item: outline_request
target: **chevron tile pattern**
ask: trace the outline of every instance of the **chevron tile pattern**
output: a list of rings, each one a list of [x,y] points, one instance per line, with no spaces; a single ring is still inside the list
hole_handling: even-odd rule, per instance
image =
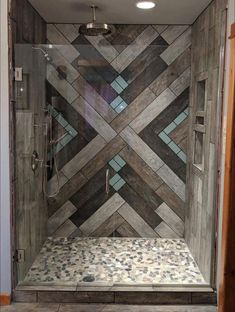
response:
[[[48,42],[56,46],[48,51],[53,59],[47,70],[47,95],[48,109],[52,116],[54,123],[55,137],[61,138],[56,147],[56,152],[60,178],[60,192],[53,198],[49,198],[49,214],[48,231],[51,236],[79,237],[104,237],[115,236],[119,237],[180,238],[184,236],[184,215],[187,150],[187,128],[190,78],[191,26],[145,25],[116,25],[116,32],[108,37],[86,37],[77,33],[79,25],[65,24],[48,24]],[[56,190],[57,178],[54,171],[48,175],[48,186],[51,191]],[[106,182],[106,170],[109,169],[109,178]],[[109,193],[105,192],[109,183]]]

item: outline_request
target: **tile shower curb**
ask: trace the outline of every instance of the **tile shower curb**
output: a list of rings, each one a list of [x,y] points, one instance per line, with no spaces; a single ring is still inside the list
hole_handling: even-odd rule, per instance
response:
[[[164,304],[215,304],[217,303],[217,294],[213,289],[207,286],[191,286],[187,287],[167,286],[119,286],[110,286],[92,287],[65,285],[46,285],[42,286],[18,285],[13,293],[13,300],[17,302],[34,303],[32,302],[47,303],[88,303],[133,304],[153,304],[157,305]]]

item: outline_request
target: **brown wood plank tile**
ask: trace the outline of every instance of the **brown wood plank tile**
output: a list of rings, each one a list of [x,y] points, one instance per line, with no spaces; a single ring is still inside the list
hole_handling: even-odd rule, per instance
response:
[[[125,127],[129,125],[129,123],[137,117],[156,97],[152,91],[148,88],[147,88],[137,97],[136,97],[134,101],[128,105],[128,107],[124,110],[112,121],[111,125],[116,132],[121,132]]]
[[[118,213],[115,213],[108,219],[99,227],[90,235],[93,237],[109,237],[114,231],[115,230],[121,226],[125,221]]]
[[[158,189],[162,183],[164,183],[162,179],[143,161],[141,157],[139,157],[137,153],[128,146],[122,150],[119,154],[128,164],[128,165],[132,167],[138,175],[140,175],[143,180],[147,183],[149,187],[153,189],[154,191]]]
[[[48,203],[48,213],[50,217],[59,208],[72,196],[87,182],[87,179],[79,172],[73,176],[68,182],[63,185],[58,194],[58,195],[53,198],[49,198]]]
[[[129,205],[144,219],[144,221],[148,223],[153,229],[162,221],[160,217],[149,207],[148,203],[147,203],[127,184],[125,184],[118,192]]]
[[[163,183],[156,191],[156,192],[160,198],[161,197],[164,202],[183,220],[184,220],[185,203],[166,185],[168,184]]]
[[[129,104],[134,101],[134,100],[145,88],[149,86],[150,83],[164,71],[167,67],[167,66],[164,62],[160,57],[157,57],[155,61],[154,61],[136,78],[121,94],[121,96],[127,104]]]
[[[177,77],[187,68],[190,66],[191,60],[191,51],[192,50],[188,49],[181,55],[162,73],[151,83],[150,88],[156,96],[160,95]]]
[[[145,183],[141,177],[141,175],[136,174],[136,172],[128,165],[126,165],[119,171],[119,175],[128,183],[130,187],[132,187],[135,191],[148,205],[150,207],[155,211],[160,204],[162,204],[162,199]]]
[[[119,151],[127,144],[119,137],[121,136],[117,136],[106,145],[89,163],[82,169],[82,173],[89,179],[91,178],[112,159],[115,155],[119,153]]]
[[[70,217],[70,220],[78,227],[81,225],[99,209],[108,199],[112,197],[112,195],[116,192],[112,189],[110,189],[110,193],[106,194],[105,190],[105,186],[103,186],[95,193],[93,193],[93,195],[84,205],[79,208],[77,212]]]

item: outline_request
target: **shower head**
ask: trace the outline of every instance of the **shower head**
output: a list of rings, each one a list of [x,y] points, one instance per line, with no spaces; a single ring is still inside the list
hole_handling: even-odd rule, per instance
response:
[[[39,47],[32,47],[33,50],[38,50],[42,52],[44,56],[45,59],[49,62],[53,61],[52,60],[48,53],[46,53],[48,52]]]
[[[97,23],[96,20],[96,11],[97,7],[94,5],[91,6],[93,13],[93,21],[89,23],[81,25],[79,28],[79,33],[84,35],[89,36],[108,35],[114,32],[115,29],[114,26],[106,24],[107,23]]]

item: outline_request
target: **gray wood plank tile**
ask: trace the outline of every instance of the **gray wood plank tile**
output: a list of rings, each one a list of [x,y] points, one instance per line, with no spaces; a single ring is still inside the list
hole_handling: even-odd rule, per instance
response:
[[[112,140],[117,134],[109,124],[85,101],[85,99],[80,96],[72,103],[72,105],[76,111],[81,114],[94,129],[108,142]]]
[[[119,53],[115,48],[115,46],[111,45],[108,40],[106,40],[103,36],[99,35],[97,36],[86,36],[87,40],[95,47],[106,60],[110,63],[117,57],[118,57]]]
[[[76,81],[74,81],[73,86],[78,93],[104,118],[109,124],[117,115],[117,114],[112,108],[88,82],[80,75]]]
[[[54,44],[56,49],[58,49],[63,56],[71,63],[79,56],[79,53],[70,43],[55,26],[56,25],[51,24],[47,24],[47,38],[51,44]]]
[[[169,65],[167,69],[154,80],[149,87],[153,92],[156,96],[159,96],[173,81],[177,79],[179,75],[180,75],[190,66],[191,60],[191,53],[190,48],[188,48],[172,63]]]
[[[89,218],[78,228],[85,234],[88,235],[96,230],[103,223],[125,203],[125,202],[121,196],[117,193],[116,193],[106,202]]]
[[[189,67],[169,86],[169,88],[174,94],[178,96],[186,89],[190,86],[191,78],[191,68]]]
[[[158,226],[154,229],[159,236],[163,238],[170,238],[175,239],[180,237],[166,224],[163,220]]]
[[[162,160],[156,155],[140,137],[136,134],[134,130],[129,127],[128,127],[122,131],[120,135],[137,154],[146,162],[148,166],[152,168],[155,172],[156,171],[164,164]]]
[[[152,91],[148,88],[146,88],[133,102],[129,104],[127,108],[123,111],[122,110],[121,114],[116,117],[111,124],[111,125],[115,131],[119,132],[129,125],[129,123],[139,115],[149,104],[153,102],[156,97]]]
[[[158,34],[156,30],[151,26],[148,26],[135,40],[135,41],[119,54],[119,56],[112,61],[111,65],[120,73],[141,53],[153,40],[157,38]]]
[[[54,233],[71,215],[77,211],[77,208],[69,201],[67,201],[64,205],[51,216],[48,220],[48,235],[50,235]]]
[[[56,238],[61,237],[68,237],[77,229],[76,225],[73,224],[73,221],[72,223],[69,219],[67,220],[54,232],[52,236]]]
[[[162,203],[155,211],[165,222],[178,236],[178,237],[182,238],[184,234],[184,222],[175,214],[173,210],[168,207],[166,203]]]
[[[158,96],[148,107],[133,120],[130,124],[131,128],[137,133],[139,133],[152,121],[165,109],[170,105],[176,97],[174,93],[168,88]]]
[[[128,203],[125,203],[118,211],[118,212],[133,228],[141,237],[150,237],[154,238],[158,237],[157,233],[144,221]]]
[[[191,45],[191,27],[190,27],[175,41],[161,54],[161,58],[169,65],[181,54]]]
[[[187,25],[169,25],[161,34],[161,35],[168,44],[172,44],[174,40],[175,41],[189,26]]]
[[[176,174],[165,164],[158,170],[157,169],[157,173],[168,186],[184,201],[185,201],[185,185],[182,180],[180,180]]]
[[[56,27],[70,43],[74,41],[79,35],[78,29],[72,24],[55,24]]]
[[[102,149],[106,144],[105,140],[99,135],[92,140],[92,141],[88,143],[84,149],[82,150],[70,161],[61,169],[62,173],[69,179],[73,176],[89,162],[98,152],[102,150]]]
[[[50,64],[47,64],[47,79],[50,84],[66,99],[68,103],[72,103],[79,95],[75,89],[64,79],[60,79],[58,73],[54,67]]]

